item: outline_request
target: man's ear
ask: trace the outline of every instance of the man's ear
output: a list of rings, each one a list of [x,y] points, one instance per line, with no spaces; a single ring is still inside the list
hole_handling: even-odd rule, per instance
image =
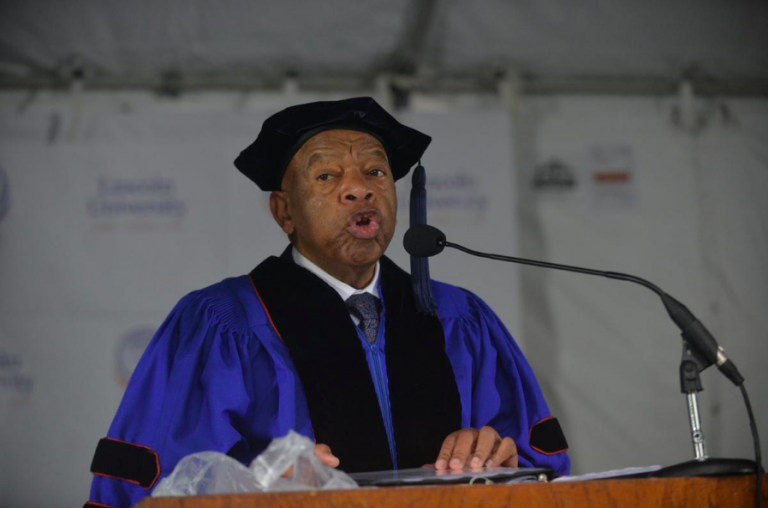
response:
[[[287,235],[292,234],[295,228],[294,224],[290,215],[288,208],[288,199],[286,191],[272,191],[269,200],[270,210],[275,221]]]

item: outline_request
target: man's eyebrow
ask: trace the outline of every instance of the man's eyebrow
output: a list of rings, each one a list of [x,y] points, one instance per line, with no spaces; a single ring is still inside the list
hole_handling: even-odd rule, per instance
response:
[[[388,158],[386,152],[382,149],[378,147],[374,147],[369,150],[366,150],[364,153],[368,155],[373,155],[378,156],[382,158],[388,162]]]
[[[333,159],[334,157],[332,153],[328,152],[321,151],[317,151],[310,156],[307,163],[307,167],[311,166],[315,163],[320,161]]]

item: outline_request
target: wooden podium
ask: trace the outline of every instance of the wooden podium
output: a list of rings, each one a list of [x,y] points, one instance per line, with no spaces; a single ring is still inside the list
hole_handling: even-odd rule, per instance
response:
[[[754,506],[755,475],[737,477],[612,480],[542,484],[500,485],[456,485],[446,486],[369,488],[356,490],[314,491],[291,493],[246,494],[169,498],[147,498],[137,505],[138,508],[248,508],[265,507],[288,508],[357,508],[389,507],[408,508],[434,507],[439,508],[460,508],[529,507],[533,508],[640,507],[668,508],[685,507],[703,508],[707,507],[738,508]],[[768,508],[768,478],[764,478],[761,506]]]

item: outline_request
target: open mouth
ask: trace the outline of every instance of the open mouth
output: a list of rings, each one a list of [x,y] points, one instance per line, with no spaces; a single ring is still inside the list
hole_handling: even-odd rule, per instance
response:
[[[370,239],[376,236],[379,230],[381,221],[381,215],[376,209],[371,209],[358,212],[352,215],[348,220],[348,224],[346,230],[353,236],[360,239]]]

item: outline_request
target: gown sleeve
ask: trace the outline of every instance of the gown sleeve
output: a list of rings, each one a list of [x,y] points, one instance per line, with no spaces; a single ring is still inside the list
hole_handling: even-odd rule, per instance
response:
[[[148,447],[157,454],[160,473],[155,483],[172,472],[178,461],[186,455],[201,451],[216,451],[228,454],[244,462],[251,459],[266,446],[270,439],[270,416],[278,403],[270,397],[274,376],[274,368],[259,342],[249,329],[243,308],[238,301],[224,286],[190,293],[179,302],[154,336],[133,374],[107,436],[112,440]],[[111,477],[95,475],[90,494],[91,504],[129,508],[151,493],[152,489]]]
[[[454,368],[463,408],[463,426],[478,428],[489,424],[503,437],[511,437],[517,444],[520,467],[551,467],[558,476],[570,474],[570,462],[564,436],[548,407],[532,369],[516,342],[498,317],[483,300],[469,291],[438,283],[436,294],[444,303],[439,310],[447,338],[447,351]],[[537,448],[534,443],[542,440],[548,443],[555,442],[558,446],[545,449]]]

